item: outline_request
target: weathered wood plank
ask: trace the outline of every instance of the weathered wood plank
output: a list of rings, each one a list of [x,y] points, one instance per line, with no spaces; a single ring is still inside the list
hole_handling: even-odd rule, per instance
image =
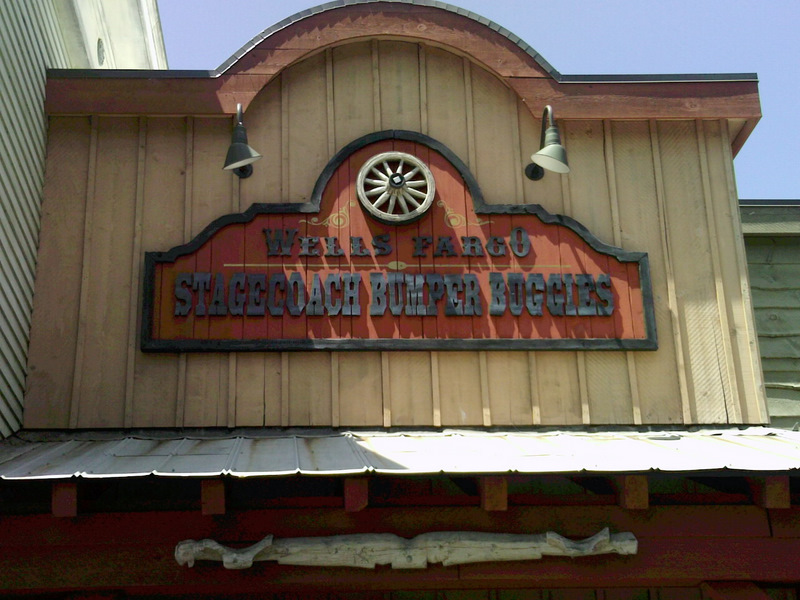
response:
[[[666,224],[661,222],[654,171],[654,160],[648,122],[614,122],[612,126],[617,194],[619,205],[620,234],[625,246],[648,252],[653,289],[657,331],[659,336],[659,353],[638,353],[633,357],[639,388],[642,421],[650,423],[679,423],[682,419],[681,395],[676,357],[675,341],[672,335],[674,318],[669,306],[667,256],[661,242]]]
[[[287,113],[289,125],[288,140],[289,181],[284,183],[284,202],[304,202],[309,201],[315,180],[330,158],[328,153],[327,98],[327,84],[325,62],[325,54],[323,53],[303,61],[284,73],[282,77],[282,85],[288,103],[281,105],[281,110]]]
[[[289,426],[331,426],[331,401],[330,352],[297,352],[290,353],[288,358],[289,372]]]
[[[765,405],[758,406],[761,371],[757,353],[751,353],[750,343],[755,343],[751,308],[744,298],[746,291],[743,274],[747,270],[739,224],[737,196],[730,167],[730,183],[726,176],[724,144],[718,122],[698,121],[696,125],[703,192],[705,201],[714,278],[721,333],[720,337],[722,356],[719,367],[730,388],[726,398],[726,410],[730,422],[768,422]],[[728,155],[728,159],[732,164],[732,157]]]
[[[442,426],[451,426],[472,425],[479,426],[483,424],[483,414],[481,397],[479,356],[477,352],[462,352],[442,352],[438,354],[442,422]]]
[[[706,276],[713,271],[713,259],[707,233],[708,221],[704,203],[690,200],[703,197],[703,187],[695,122],[659,122],[658,131],[666,210],[669,226],[668,231],[678,304],[677,308],[686,357],[685,361],[693,420],[702,423],[728,423],[726,405],[732,391],[725,363],[719,317],[719,309],[714,282]]]
[[[184,241],[186,166],[186,120],[177,118],[149,118],[146,123],[147,130],[144,189],[142,213],[142,251],[158,251],[178,245]],[[151,355],[138,352],[135,357],[133,389],[132,422],[134,427],[166,427],[175,426],[178,386],[179,358],[175,355]]]
[[[221,170],[229,143],[232,124],[230,119],[196,118],[193,122],[191,209],[186,211],[190,217],[191,236],[195,236],[216,218],[230,212],[231,196],[230,174]],[[186,385],[183,426],[223,426],[227,424],[229,383],[228,355],[217,353],[191,355],[187,357],[186,374]],[[206,259],[198,258],[197,270],[208,269],[201,260],[210,260],[210,247]]]
[[[433,426],[433,417],[431,367],[430,352],[389,352],[389,381],[391,405],[392,426]]]
[[[124,423],[124,402],[129,311],[137,308],[130,305],[131,291],[131,254],[133,250],[133,236],[138,144],[138,120],[134,118],[99,117],[98,124],[94,201],[91,210],[91,235],[83,261],[84,275],[88,277],[81,302],[85,308],[78,325],[84,330],[83,343],[78,347],[79,361],[76,368],[81,370],[76,400],[80,403],[75,425],[79,427],[121,427]],[[117,341],[108,345],[109,339]]]
[[[345,426],[381,426],[383,422],[382,410],[381,359],[381,352],[360,352],[358,353],[340,353],[339,358],[339,369],[340,425]]]
[[[336,146],[340,148],[351,141],[374,130],[375,120],[373,97],[373,86],[371,48],[370,42],[359,42],[333,48],[333,97],[336,128]]]
[[[381,41],[377,43],[378,63],[380,82],[378,89],[380,96],[380,129],[401,129],[419,131],[421,122],[420,103],[420,83],[419,44],[396,41]]]
[[[87,117],[51,118],[48,136],[48,161],[45,175],[44,200],[42,206],[42,224],[28,363],[27,392],[25,398],[24,424],[26,428],[65,427],[69,425],[75,358],[74,350],[78,334],[78,312],[81,283],[82,257],[83,238],[90,150],[90,121]]]
[[[606,161],[612,159],[614,149],[605,147],[606,142],[603,122],[587,122],[569,123],[565,130],[566,143],[570,149],[569,157],[571,169],[581,173],[581,177],[571,177],[564,208],[566,213],[575,216],[597,236],[607,243],[618,244],[618,225],[615,221],[611,195],[610,187],[616,183],[609,181]],[[625,354],[620,352],[600,353],[587,352],[584,357],[586,368],[586,382],[591,423],[633,423],[633,404]],[[575,272],[576,265],[562,265],[562,272]],[[584,222],[584,214],[590,218],[588,223]]]

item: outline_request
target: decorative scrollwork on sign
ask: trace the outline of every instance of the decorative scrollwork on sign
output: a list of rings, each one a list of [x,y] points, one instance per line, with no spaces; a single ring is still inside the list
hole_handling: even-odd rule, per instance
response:
[[[336,212],[324,219],[320,219],[317,217],[313,217],[310,219],[301,219],[299,223],[307,223],[314,226],[332,226],[338,228],[340,228],[348,226],[350,221],[349,208],[357,205],[352,200]]]
[[[467,225],[476,226],[481,226],[493,223],[492,219],[486,220],[479,219],[475,222],[469,222],[465,216],[456,212],[451,208],[442,200],[438,200],[437,205],[445,209],[445,213],[444,220],[447,225],[454,228]]]
[[[220,560],[227,569],[249,569],[255,561],[275,561],[280,564],[336,567],[343,566],[374,569],[378,565],[389,565],[396,569],[420,569],[437,562],[447,566],[482,562],[534,560],[547,556],[581,557],[608,554],[632,555],[637,553],[638,543],[634,535],[628,532],[612,534],[605,528],[593,536],[582,540],[574,541],[553,532],[532,535],[472,532],[431,532],[409,539],[386,533],[278,539],[268,535],[259,542],[246,548],[230,548],[210,539],[181,541],[175,547],[175,557],[178,564],[192,567],[196,560]]]
[[[410,266],[408,263],[401,261],[391,261],[386,264],[387,268],[391,270],[398,271],[404,270]]]

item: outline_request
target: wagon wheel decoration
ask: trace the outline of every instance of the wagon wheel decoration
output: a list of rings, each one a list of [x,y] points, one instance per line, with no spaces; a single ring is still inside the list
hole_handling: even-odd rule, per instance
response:
[[[386,152],[374,156],[363,165],[358,174],[356,187],[359,200],[368,213],[377,220],[389,224],[405,224],[417,220],[431,207],[435,194],[435,184],[433,176],[428,167],[415,156],[400,152]]]

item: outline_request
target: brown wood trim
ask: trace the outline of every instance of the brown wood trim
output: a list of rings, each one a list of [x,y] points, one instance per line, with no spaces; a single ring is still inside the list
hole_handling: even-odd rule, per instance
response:
[[[366,508],[369,502],[369,479],[361,477],[362,478],[346,478],[344,481],[344,504],[346,512],[358,512]]]
[[[237,73],[271,73],[298,58],[350,40],[381,37],[431,43],[438,46],[449,47],[502,76],[524,76],[551,77],[550,73],[531,55],[504,35],[474,19],[439,8],[397,3],[387,5],[364,4],[346,6],[316,14],[297,21],[267,37],[233,64],[226,72]]]
[[[508,479],[504,476],[485,476],[478,479],[480,498],[480,505],[483,510],[488,511],[506,511],[508,508]]]
[[[747,119],[744,125],[733,140],[731,140],[731,144],[732,156],[735,158],[747,139],[754,129],[760,119],[760,115]]]
[[[630,510],[645,510],[649,508],[649,489],[647,476],[643,475],[623,475],[615,478],[619,505],[623,508]]]
[[[226,511],[225,494],[225,482],[221,479],[209,479],[201,481],[201,511],[203,515],[224,515]]]
[[[78,495],[77,482],[73,481],[57,482],[52,484],[51,495],[52,516],[59,518],[71,518],[77,516]]]
[[[542,105],[553,104],[558,120],[587,119],[643,120],[649,119],[744,118],[748,122],[733,142],[734,153],[739,149],[761,116],[757,82],[748,81],[734,82],[573,83],[559,83],[551,79],[531,78],[509,78],[505,81],[515,90],[538,120]],[[228,116],[236,113],[236,102],[247,106],[271,79],[270,75],[226,75],[215,78],[202,79],[68,78],[47,78],[45,110],[51,115],[76,114],[157,115],[213,115]]]
[[[519,95],[527,106],[534,112],[533,108],[552,104],[557,119],[605,119],[620,120],[722,118],[758,119],[761,115],[757,81],[659,82],[581,83],[559,83],[553,80],[525,78],[511,78],[506,81]]]
[[[763,476],[747,478],[748,483],[750,487],[754,503],[760,507],[770,509],[787,509],[791,507],[790,488],[789,476]]]

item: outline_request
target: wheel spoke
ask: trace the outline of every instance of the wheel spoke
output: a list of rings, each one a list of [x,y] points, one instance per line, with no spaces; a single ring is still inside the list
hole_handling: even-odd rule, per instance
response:
[[[407,192],[416,198],[423,200],[426,198],[427,194],[424,193],[412,188],[407,188]]]
[[[388,163],[388,161],[383,161],[383,163],[382,163],[386,173],[387,177],[392,175],[392,171]]]
[[[369,197],[374,196],[381,193],[386,191],[385,187],[377,187],[369,191],[365,192],[365,195]]]
[[[398,174],[402,174],[402,170],[404,165],[404,159],[401,158],[399,161],[396,171]]]
[[[414,209],[419,208],[420,204],[420,203],[415,200],[408,192],[407,190],[403,190],[403,194],[402,192],[403,197],[407,203],[412,205]]]
[[[372,185],[379,186],[385,188],[388,178],[386,178],[382,180],[373,179],[369,178],[365,178],[365,183],[368,183]]]
[[[383,205],[386,201],[386,200],[390,198],[391,194],[387,191],[384,191],[382,195],[373,203],[373,207],[378,208]],[[389,205],[392,207],[393,203]],[[388,211],[391,212],[391,209]]]
[[[406,202],[405,195],[404,193],[399,193],[401,194],[397,194],[397,199],[400,205],[400,208],[403,214],[408,214],[410,211]]]
[[[422,187],[427,185],[427,182],[424,180],[415,180],[413,181],[406,181],[406,186],[414,188],[417,188]]]
[[[385,212],[388,214],[393,214],[395,209],[396,197],[395,193],[390,193],[386,193],[389,194],[389,204],[388,208]]]
[[[370,171],[371,171],[371,174],[376,175],[379,177],[382,182],[384,182],[388,181],[389,177],[380,171],[377,167],[373,167]]]
[[[406,180],[410,179],[420,171],[419,167],[415,166],[414,168],[405,175]]]

